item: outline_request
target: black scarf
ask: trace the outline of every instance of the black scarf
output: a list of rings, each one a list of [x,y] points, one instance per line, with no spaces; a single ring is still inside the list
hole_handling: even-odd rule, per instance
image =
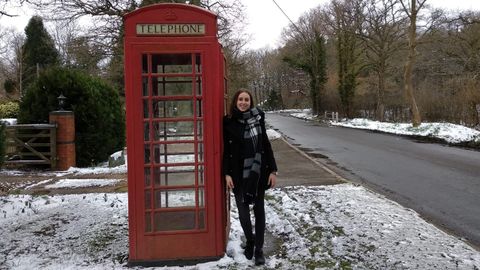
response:
[[[257,108],[253,108],[245,112],[241,112],[235,108],[234,111],[234,116],[238,121],[244,125],[244,133],[243,138],[244,142],[243,149],[243,156],[244,160],[243,167],[242,195],[244,204],[253,204],[257,195],[261,170],[261,166],[262,138],[262,130],[260,122],[261,116]]]

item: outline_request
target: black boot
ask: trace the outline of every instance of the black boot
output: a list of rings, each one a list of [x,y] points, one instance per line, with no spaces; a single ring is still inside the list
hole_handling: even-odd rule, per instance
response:
[[[251,260],[253,258],[254,248],[254,240],[247,240],[247,241],[244,252],[245,257],[249,260]]]
[[[264,265],[265,263],[265,258],[263,252],[263,250],[261,249],[259,250],[255,250],[255,265]]]

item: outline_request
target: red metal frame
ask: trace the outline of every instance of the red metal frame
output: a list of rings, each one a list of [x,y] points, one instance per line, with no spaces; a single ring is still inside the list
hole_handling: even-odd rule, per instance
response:
[[[224,57],[216,36],[216,16],[208,11],[194,6],[181,4],[159,4],[142,8],[125,16],[125,77],[127,120],[128,172],[129,206],[129,234],[130,248],[129,263],[136,264],[177,260],[204,260],[223,256],[228,238],[229,222],[229,200],[225,185],[221,178],[222,128],[222,118],[224,114]],[[200,23],[205,25],[205,34],[194,36],[143,36],[137,34],[135,28],[137,24],[158,24],[160,23]],[[183,73],[152,73],[152,55],[181,55],[189,54],[192,68],[191,72]],[[169,226],[167,230],[154,231],[154,215],[150,214],[149,221],[146,220],[147,213],[173,213],[179,215],[188,211],[194,212],[194,227],[187,229],[172,230]],[[181,167],[182,166],[193,166],[194,183],[171,185],[155,186],[153,169]],[[153,78],[180,78],[191,79],[191,94],[176,96],[153,96]],[[155,208],[155,190],[167,193],[176,190],[194,190],[194,205],[171,208]],[[166,124],[178,122],[192,123],[193,138],[177,140],[155,140],[154,123],[164,124],[164,135],[167,131]],[[172,117],[166,114],[155,117],[152,110],[154,101],[183,101],[192,101],[192,116]],[[155,162],[155,147],[178,147],[182,144],[193,144],[193,162],[168,163],[168,152],[159,155],[164,161]],[[144,78],[147,78],[148,95],[144,96],[143,90]],[[147,72],[142,72],[142,62],[147,54]],[[201,94],[197,95],[197,79],[201,79]],[[145,184],[145,169],[149,172],[149,185]],[[199,178],[199,168],[203,168],[203,184]],[[149,159],[145,160],[144,150],[149,148]],[[198,55],[201,66],[201,70],[196,70]],[[203,123],[201,138],[199,134],[199,123]],[[144,115],[145,100],[148,108],[148,115]],[[200,203],[202,199],[199,194],[203,187],[203,207]],[[148,125],[148,137],[144,133],[144,125]],[[200,103],[202,114],[197,116],[197,110]],[[199,154],[203,156],[203,160],[199,160]],[[148,221],[150,226],[145,228]],[[145,196],[150,196],[148,201]]]

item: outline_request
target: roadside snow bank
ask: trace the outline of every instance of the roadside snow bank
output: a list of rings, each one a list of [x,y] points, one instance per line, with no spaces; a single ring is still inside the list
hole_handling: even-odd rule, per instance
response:
[[[473,141],[480,142],[480,131],[463,126],[449,123],[423,123],[418,127],[414,127],[409,123],[389,123],[356,118],[358,119],[346,120],[338,122],[330,122],[331,125],[348,127],[353,128],[373,130],[404,135],[412,135],[430,137],[439,138],[451,143],[457,143]]]

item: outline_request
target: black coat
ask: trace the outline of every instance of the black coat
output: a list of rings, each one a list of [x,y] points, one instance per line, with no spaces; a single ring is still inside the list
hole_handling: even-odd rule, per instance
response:
[[[243,136],[245,127],[245,124],[240,123],[237,119],[232,118],[225,115],[223,123],[223,138],[224,142],[223,165],[223,175],[229,175],[232,177],[234,184],[234,193],[238,192],[240,189],[243,171],[243,164],[242,149],[244,142]],[[265,125],[265,113],[259,109],[259,112],[261,117],[260,122],[262,133],[262,158],[259,188],[268,189],[268,178],[271,172],[277,171],[277,167],[272,148],[267,135]]]

